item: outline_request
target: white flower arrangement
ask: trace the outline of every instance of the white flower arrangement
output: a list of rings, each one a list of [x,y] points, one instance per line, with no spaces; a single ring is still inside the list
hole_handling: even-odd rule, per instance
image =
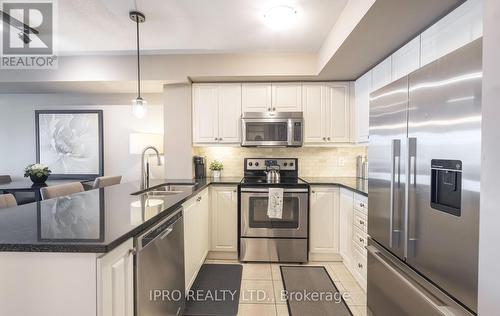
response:
[[[52,172],[48,167],[47,165],[41,164],[29,164],[24,170],[24,177],[28,177],[33,176],[38,177],[40,178],[45,176],[49,176]]]

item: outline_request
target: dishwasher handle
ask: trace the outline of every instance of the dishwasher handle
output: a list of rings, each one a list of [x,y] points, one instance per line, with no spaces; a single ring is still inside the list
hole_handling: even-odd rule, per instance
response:
[[[138,250],[139,252],[159,238],[162,239],[166,238],[173,230],[178,221],[182,218],[182,208],[180,208],[171,215],[137,238]]]

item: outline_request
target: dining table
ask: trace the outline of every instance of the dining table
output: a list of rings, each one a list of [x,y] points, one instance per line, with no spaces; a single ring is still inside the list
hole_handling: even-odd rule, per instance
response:
[[[0,193],[12,193],[14,194],[23,192],[28,193],[34,193],[34,201],[41,201],[42,199],[40,190],[44,187],[54,186],[57,185],[74,182],[80,182],[83,184],[89,180],[75,179],[49,179],[45,182],[40,184],[32,182],[28,177],[24,179],[14,179],[9,182],[0,183]]]

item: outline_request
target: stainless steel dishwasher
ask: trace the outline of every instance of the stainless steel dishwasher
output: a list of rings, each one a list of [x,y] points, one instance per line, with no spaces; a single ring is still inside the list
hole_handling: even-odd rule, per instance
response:
[[[165,219],[138,237],[136,241],[137,252],[136,259],[136,316],[159,316],[182,315],[184,308],[184,291],[185,287],[184,266],[184,246],[183,209],[181,207]]]

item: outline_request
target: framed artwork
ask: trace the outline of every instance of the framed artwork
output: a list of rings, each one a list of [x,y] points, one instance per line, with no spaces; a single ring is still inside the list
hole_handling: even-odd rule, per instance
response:
[[[103,115],[102,110],[36,110],[35,115],[36,145],[36,157],[37,163],[45,164],[52,170],[51,179],[67,179],[92,180],[104,174],[103,127]]]

